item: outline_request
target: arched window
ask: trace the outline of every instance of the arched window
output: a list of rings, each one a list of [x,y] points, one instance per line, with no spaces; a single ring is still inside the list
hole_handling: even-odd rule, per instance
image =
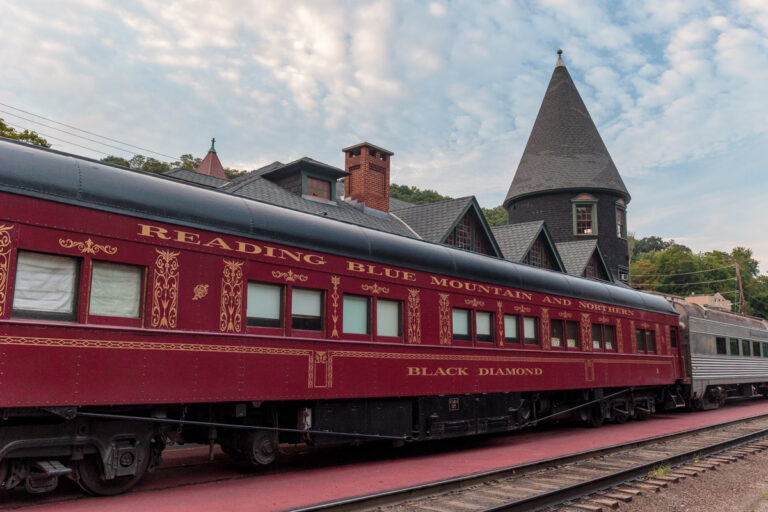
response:
[[[616,233],[618,238],[626,239],[627,237],[626,209],[626,205],[623,200],[619,199],[616,203]]]

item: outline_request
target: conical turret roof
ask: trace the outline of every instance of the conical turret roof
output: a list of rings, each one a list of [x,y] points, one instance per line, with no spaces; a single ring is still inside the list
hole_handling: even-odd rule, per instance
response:
[[[197,173],[206,175],[222,179],[228,179],[225,171],[217,155],[215,148],[215,139],[212,139],[212,143],[208,153],[199,165],[196,170]]]
[[[630,196],[608,151],[584,103],[579,94],[560,55],[522,157],[504,203],[505,207],[513,200],[526,196],[565,190],[583,191],[592,190],[612,191],[622,195],[628,203]]]

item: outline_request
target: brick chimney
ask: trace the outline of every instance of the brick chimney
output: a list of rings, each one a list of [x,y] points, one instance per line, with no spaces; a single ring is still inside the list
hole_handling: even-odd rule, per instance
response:
[[[365,142],[342,149],[345,154],[345,169],[349,174],[345,181],[345,196],[363,203],[367,207],[385,212],[389,212],[390,157],[395,153]]]

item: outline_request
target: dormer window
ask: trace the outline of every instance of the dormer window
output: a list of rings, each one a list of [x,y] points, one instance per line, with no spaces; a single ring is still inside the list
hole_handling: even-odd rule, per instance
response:
[[[597,199],[589,194],[581,194],[571,200],[573,209],[573,222],[574,234],[578,236],[593,236],[598,234],[597,229]]]
[[[329,181],[318,179],[307,175],[306,184],[306,190],[305,195],[331,201],[331,184]]]

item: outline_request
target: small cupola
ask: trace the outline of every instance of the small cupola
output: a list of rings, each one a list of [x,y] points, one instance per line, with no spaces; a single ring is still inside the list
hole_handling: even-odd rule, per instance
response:
[[[212,138],[211,142],[211,146],[207,154],[195,171],[198,173],[222,179],[228,179],[224,169],[217,155],[215,147],[215,138]]]
[[[367,207],[387,213],[389,209],[390,159],[394,153],[369,143],[365,142],[342,149],[345,154],[345,170],[350,174],[345,183],[345,196],[362,203]]]
[[[266,172],[260,176],[295,194],[310,199],[329,201],[336,201],[336,183],[340,178],[349,176],[346,172],[340,169],[307,157],[304,157]]]

